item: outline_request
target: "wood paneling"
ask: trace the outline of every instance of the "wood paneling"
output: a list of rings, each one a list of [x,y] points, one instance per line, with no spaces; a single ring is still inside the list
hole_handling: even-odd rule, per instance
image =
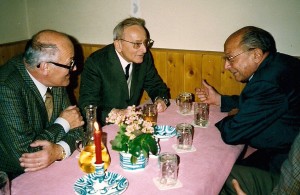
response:
[[[0,44],[0,66],[4,64],[7,60],[18,54],[20,54],[24,51],[27,41],[20,41],[18,42],[11,43],[5,44]]]
[[[222,94],[231,95],[240,93],[244,86],[242,83],[236,82],[232,74],[224,69],[224,60],[222,59],[223,53],[221,52],[193,51],[185,50],[161,49],[153,48],[151,51],[155,65],[160,76],[170,89],[171,98],[175,99],[180,92],[189,92],[194,94],[195,88],[202,86],[202,79],[206,80],[211,85]],[[80,73],[82,69],[84,62],[89,55],[100,48],[104,47],[104,45],[86,44],[79,44],[77,48],[76,52],[79,57],[76,64],[78,65],[78,73],[73,75],[73,79],[71,83],[71,91],[73,96],[78,100],[79,93]],[[1,55],[0,64],[4,63],[10,58],[15,55],[23,52],[25,47],[26,41],[22,41],[20,42],[0,45],[0,51]],[[142,102],[143,102],[149,99],[145,91],[142,98]]]

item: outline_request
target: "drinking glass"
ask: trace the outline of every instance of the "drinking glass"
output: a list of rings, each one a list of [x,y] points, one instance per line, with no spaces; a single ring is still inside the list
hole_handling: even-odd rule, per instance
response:
[[[0,171],[0,195],[10,195],[10,184],[9,179],[6,173],[2,171]]]
[[[192,125],[187,123],[181,123],[176,126],[177,136],[177,147],[178,149],[187,150],[191,150],[192,146],[193,139],[192,130]]]
[[[157,105],[155,104],[146,104],[143,108],[143,118],[145,121],[152,122],[153,125],[156,125],[157,123],[157,118],[158,114],[157,109]]]
[[[172,153],[161,153],[159,156],[160,174],[159,180],[161,185],[169,186],[173,186],[177,183],[178,171],[178,166],[177,155]]]
[[[209,104],[205,103],[201,103],[195,102],[194,107],[194,121],[195,125],[197,125],[201,127],[206,127],[208,123],[209,119]]]
[[[192,94],[187,92],[184,92],[180,94],[179,95],[176,99],[176,103],[179,107],[179,112],[182,114],[187,114],[191,112],[192,110],[192,102],[193,102],[192,98]]]

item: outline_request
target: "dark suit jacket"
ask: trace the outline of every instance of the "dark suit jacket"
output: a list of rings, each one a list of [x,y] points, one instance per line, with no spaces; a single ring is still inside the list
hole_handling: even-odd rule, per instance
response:
[[[229,111],[233,108],[239,108],[238,114],[234,116],[228,116],[216,124],[220,131],[224,142],[231,144],[247,144],[258,149],[265,149],[272,154],[274,161],[277,154],[284,154],[276,168],[279,168],[282,162],[286,157],[292,143],[299,131],[300,127],[300,60],[284,54],[276,53],[267,57],[259,67],[245,87],[239,96],[222,96],[221,101],[221,111]]]
[[[153,101],[157,96],[169,98],[169,92],[167,87],[158,74],[154,66],[150,52],[145,53],[143,64],[133,64],[130,98],[129,95],[127,84],[122,66],[116,52],[113,43],[93,53],[87,60],[84,66],[84,69],[81,76],[81,80],[79,102],[80,107],[84,114],[84,107],[88,105],[93,104],[98,106],[98,119],[101,114],[101,124],[105,125],[105,119],[112,108],[122,109],[132,105],[139,105],[140,99],[144,89]]]
[[[53,124],[53,123],[62,111],[70,105],[70,103],[65,87],[52,87],[54,105],[53,114],[50,122],[48,122],[48,117],[44,102],[37,88],[27,72],[23,63],[22,56],[19,56],[9,61],[4,65],[0,67],[0,141],[0,170],[10,173],[22,173],[23,169],[20,165],[19,159],[22,154],[39,150],[38,148],[31,148],[30,145],[34,140],[47,140],[56,143],[60,141],[65,141],[70,147],[72,153],[75,149],[75,141],[81,138],[83,129],[79,128],[70,131],[66,134],[62,126],[58,124]]]

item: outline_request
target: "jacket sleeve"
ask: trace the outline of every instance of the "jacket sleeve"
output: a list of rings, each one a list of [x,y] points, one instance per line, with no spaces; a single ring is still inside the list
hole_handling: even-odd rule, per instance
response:
[[[220,131],[224,142],[231,144],[249,144],[257,148],[264,147],[271,147],[285,144],[283,140],[286,136],[287,132],[283,131],[285,127],[280,127],[283,125],[277,121],[281,116],[287,112],[288,108],[288,100],[284,93],[280,89],[279,87],[272,83],[261,81],[253,83],[245,88],[241,95],[241,98],[239,108],[239,112],[235,115],[226,117],[216,124],[216,126]]]
[[[169,99],[170,98],[169,89],[165,83],[163,81],[157,71],[157,70],[154,65],[150,52],[147,55],[147,57],[145,57],[144,62],[147,68],[147,73],[145,77],[144,84],[144,88],[148,94],[150,98],[154,101],[156,97],[161,97],[167,99]]]
[[[223,95],[221,97],[221,112],[228,112],[235,108],[238,108],[239,106],[239,96],[235,95],[231,96],[227,96]]]

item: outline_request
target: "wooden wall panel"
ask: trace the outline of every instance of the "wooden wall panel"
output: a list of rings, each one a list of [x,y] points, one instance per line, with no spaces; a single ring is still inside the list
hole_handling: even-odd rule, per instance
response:
[[[171,98],[175,99],[179,93],[186,91],[194,94],[195,87],[201,87],[202,85],[201,81],[204,79],[210,84],[216,88],[220,93],[230,95],[239,94],[245,85],[237,82],[236,82],[232,74],[224,69],[224,60],[222,59],[223,53],[219,52],[193,51],[185,50],[163,49],[152,48],[151,50],[155,65],[161,77],[170,89]],[[78,66],[78,72],[76,72],[72,75],[71,86],[69,87],[75,103],[79,95],[80,71],[81,73],[85,59],[95,51],[105,46],[104,45],[88,44],[79,44],[76,52],[80,52],[79,56],[81,56],[76,63]],[[13,43],[0,45],[0,64],[4,63],[11,57],[23,52],[27,41]],[[142,96],[142,102],[148,100],[149,98],[146,92]]]
[[[13,57],[19,54],[23,53],[24,50],[26,45],[27,41],[18,41],[20,42],[16,42],[7,44],[1,44],[0,47],[0,66],[7,62],[7,60],[8,60]]]
[[[187,92],[194,94],[195,92],[195,88],[201,86],[202,74],[202,54],[200,53],[187,53],[189,52],[185,53],[184,72],[184,91]],[[196,101],[199,99],[196,97],[194,97]],[[174,98],[176,97],[171,97]]]
[[[211,85],[216,89],[219,91],[220,87],[221,89],[221,84],[220,69],[222,65],[222,57],[219,55],[208,54],[204,54],[203,57],[202,68],[202,72],[203,80],[206,80],[207,83]]]
[[[185,74],[184,69],[184,53],[180,52],[167,52],[167,69],[168,67],[167,76],[167,85],[170,89],[171,98],[172,97],[174,97],[174,99],[177,95],[185,90],[184,87]]]

